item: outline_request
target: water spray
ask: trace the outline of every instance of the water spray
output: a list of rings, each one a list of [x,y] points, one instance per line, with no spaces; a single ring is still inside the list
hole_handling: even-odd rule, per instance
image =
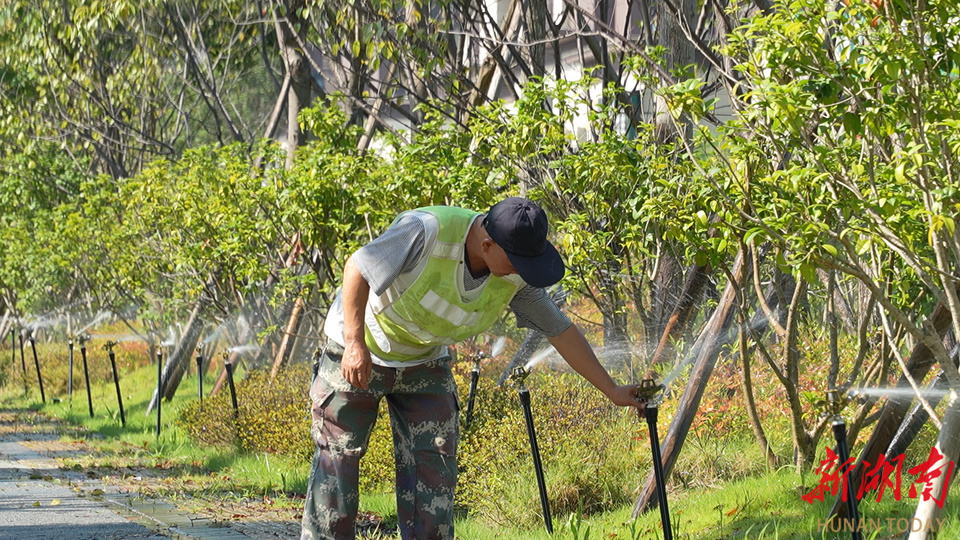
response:
[[[92,321],[79,330],[77,331],[77,335],[84,334],[86,330],[97,324],[101,322],[110,316],[110,311],[100,311],[97,315]],[[84,335],[89,335],[88,333]]]
[[[86,342],[90,340],[91,336],[88,334],[81,334],[76,337],[80,343],[80,348],[82,360],[84,375],[90,417],[93,418],[94,416],[91,391],[86,351]]]
[[[45,403],[45,396],[43,382],[40,365],[37,354],[36,349],[35,341],[35,337],[31,331],[29,339],[32,351],[33,357],[35,361],[35,365],[37,372],[39,388],[40,390],[42,403]]]
[[[239,414],[237,397],[234,380],[233,365],[229,357],[230,357],[229,350],[223,352],[224,364],[227,376],[227,380],[230,391],[232,404],[234,411],[234,417],[237,418]]]
[[[506,342],[506,336],[499,336],[494,342],[491,348],[490,355],[491,358],[497,357],[503,350],[505,346]]]
[[[645,404],[643,412],[649,431],[653,465],[662,527],[664,534],[664,540],[672,540],[672,526],[669,513],[666,490],[666,483],[663,466],[657,427],[658,409],[663,396],[664,385],[658,384],[652,378],[642,379],[637,391],[637,399]],[[638,417],[642,414],[638,408]]]
[[[831,416],[831,424],[836,443],[836,451],[839,461],[839,467],[843,467],[849,459],[846,424],[840,413],[849,402],[849,398],[854,394],[850,393],[844,398],[837,389],[829,389],[826,393],[826,399],[816,402],[817,407],[823,410],[822,417]],[[847,514],[852,521],[850,525],[852,540],[862,540],[859,525],[859,519],[856,494],[856,490],[851,483],[844,479],[843,483],[846,494]]]
[[[465,430],[470,427],[472,420],[476,393],[480,372],[480,361],[487,356],[483,351],[478,351],[474,357],[473,367],[470,373],[470,382],[465,420]]]
[[[162,345],[157,347],[156,353],[158,370],[157,383],[156,398],[156,437],[159,438],[161,431],[161,426],[162,382],[163,360],[163,354]]]
[[[203,372],[202,368],[203,362],[203,343],[197,345],[196,350],[197,378],[198,376],[198,401],[199,399],[198,411],[202,410],[203,388]]]
[[[122,426],[125,426],[125,417],[119,380],[113,348],[117,343],[116,341],[109,341],[104,344],[104,349],[107,350],[111,365],[116,391],[118,402],[120,417]]]
[[[553,532],[552,522],[542,465],[536,437],[531,407],[530,393],[525,384],[525,380],[529,376],[530,372],[522,366],[517,366],[510,375],[511,384],[518,389],[519,398],[522,406],[531,447],[531,451],[537,480],[542,511],[546,528],[549,534]]]
[[[546,347],[545,347],[534,354],[527,362],[524,366],[525,371],[531,371],[533,367],[537,365],[545,360],[556,352],[556,349],[551,345]]]

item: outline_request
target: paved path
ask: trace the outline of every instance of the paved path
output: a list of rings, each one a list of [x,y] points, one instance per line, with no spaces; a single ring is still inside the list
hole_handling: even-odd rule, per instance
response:
[[[88,540],[137,539],[158,540],[167,539],[238,540],[292,538],[291,529],[299,531],[288,524],[238,524],[233,527],[181,512],[174,506],[160,499],[146,499],[125,493],[76,471],[61,470],[57,462],[49,456],[57,453],[60,436],[52,425],[36,424],[36,414],[29,411],[0,410],[0,540]]]
[[[47,458],[23,445],[20,441],[12,441],[8,433],[0,443],[0,540],[51,539],[145,539],[154,540],[168,538],[109,509],[102,496],[92,495],[94,488],[86,491],[74,487],[82,485],[83,479],[65,478],[53,459]]]

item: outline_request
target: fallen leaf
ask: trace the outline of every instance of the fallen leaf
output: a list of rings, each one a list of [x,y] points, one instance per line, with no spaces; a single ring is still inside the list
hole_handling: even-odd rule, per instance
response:
[[[38,501],[35,501],[32,506],[35,507],[40,507],[41,505],[42,504]]]
[[[50,503],[51,506],[61,505],[61,500],[59,499],[53,499]]]
[[[739,508],[737,507],[735,507],[729,511],[725,513],[725,515],[730,516],[731,516],[737,512]]]

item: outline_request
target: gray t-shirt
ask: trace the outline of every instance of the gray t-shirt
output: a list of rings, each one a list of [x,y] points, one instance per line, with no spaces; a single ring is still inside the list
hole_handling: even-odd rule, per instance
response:
[[[422,221],[415,215],[406,214],[380,236],[357,251],[353,256],[353,261],[371,289],[371,294],[381,295],[399,275],[415,268],[424,254],[425,229]],[[509,304],[519,327],[535,329],[550,337],[556,336],[571,326],[572,322],[549,297],[543,289],[524,284]],[[484,284],[489,274],[478,277],[472,275],[463,263],[463,279],[466,290],[472,290]],[[337,342],[343,342],[342,334],[333,336],[338,326],[342,333],[342,319],[337,325],[328,320],[326,326],[328,335]],[[328,317],[342,317],[342,311],[338,309],[340,301],[339,295]],[[382,365],[395,365],[391,362],[373,360]]]

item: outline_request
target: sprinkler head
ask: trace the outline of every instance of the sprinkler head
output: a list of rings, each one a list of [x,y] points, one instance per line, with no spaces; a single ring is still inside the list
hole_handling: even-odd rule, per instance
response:
[[[859,389],[851,389],[846,392],[845,397],[847,402],[856,402],[862,404],[866,403],[870,397],[864,393]]]
[[[89,334],[81,334],[77,336],[77,338],[81,346],[85,346],[85,342],[86,342],[92,339],[92,336]]]
[[[843,395],[839,390],[835,389],[828,389],[825,394],[825,399],[819,400],[815,403],[815,407],[821,410],[821,417],[832,416],[839,416],[842,411],[850,401],[849,397],[850,393]]]
[[[522,366],[517,366],[512,372],[509,378],[513,386],[521,390],[525,389],[525,381],[531,372],[527,370]]]
[[[116,341],[108,341],[103,345],[103,349],[110,351],[117,343]]]
[[[654,406],[658,405],[662,397],[662,392],[664,388],[663,384],[658,384],[653,378],[644,378],[641,382],[637,390],[637,399],[650,406]]]
[[[472,371],[476,372],[480,372],[480,364],[482,359],[487,358],[486,352],[482,351],[478,351],[474,357],[474,361]]]
[[[198,344],[196,347],[196,354],[199,355],[197,356],[202,355],[203,346],[202,344]]]

